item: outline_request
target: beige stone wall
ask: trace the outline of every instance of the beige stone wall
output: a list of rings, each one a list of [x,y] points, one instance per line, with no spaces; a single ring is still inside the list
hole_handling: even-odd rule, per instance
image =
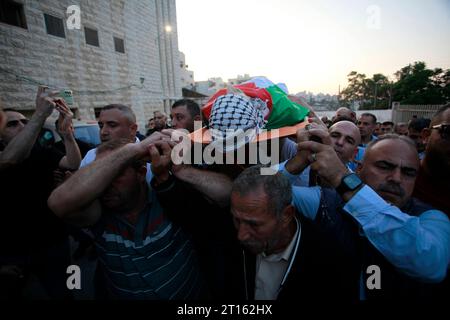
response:
[[[0,69],[0,96],[4,106],[31,111],[34,107],[34,101],[37,85],[21,78],[26,77],[59,89],[66,88],[74,91],[74,105],[82,119],[95,119],[94,108],[99,108],[110,103],[120,103],[131,105],[137,116],[141,133],[145,131],[144,125],[154,110],[168,108],[172,100],[181,97],[181,87],[180,83],[178,49],[175,0],[39,0],[23,0],[25,14],[28,28],[24,29],[6,24],[0,22]],[[61,38],[46,34],[44,13],[63,18],[66,38]],[[66,23],[66,7],[76,4],[81,7],[81,30],[68,30]],[[85,43],[84,26],[98,30],[100,48]],[[113,36],[124,39],[126,54],[115,52]],[[169,23],[172,27],[172,33],[166,34],[163,27]],[[140,78],[145,78],[142,88]]]

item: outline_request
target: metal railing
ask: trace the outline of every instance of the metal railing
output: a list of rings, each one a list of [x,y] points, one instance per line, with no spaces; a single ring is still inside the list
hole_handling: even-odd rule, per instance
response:
[[[392,119],[394,123],[403,122],[407,122],[414,117],[421,118],[421,117],[431,119],[438,109],[444,105],[401,105],[397,102],[392,103]]]

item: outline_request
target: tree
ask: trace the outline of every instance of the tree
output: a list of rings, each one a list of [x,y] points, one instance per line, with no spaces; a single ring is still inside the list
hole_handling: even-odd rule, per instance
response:
[[[365,74],[361,74],[355,71],[351,71],[348,76],[348,85],[341,93],[340,101],[342,106],[353,107],[356,103],[360,109],[370,109],[377,108],[384,109],[388,108],[389,95],[390,91],[390,83],[388,79],[385,75],[378,73],[379,74],[374,74],[372,78],[367,78]]]
[[[444,104],[450,101],[450,69],[445,70],[438,68],[432,70],[426,68],[425,62],[415,62],[402,68],[394,74],[396,81],[391,83],[385,75],[378,73],[373,75],[372,78],[367,78],[365,74],[361,74],[354,70],[348,74],[348,85],[341,91],[340,102],[341,106],[353,107],[357,104],[360,109],[385,109],[390,108],[390,101],[397,101],[403,104]]]
[[[403,104],[444,104],[450,100],[450,69],[445,70],[438,68],[432,70],[426,68],[425,62],[415,62],[404,67],[395,73],[397,80],[393,87],[393,99]]]

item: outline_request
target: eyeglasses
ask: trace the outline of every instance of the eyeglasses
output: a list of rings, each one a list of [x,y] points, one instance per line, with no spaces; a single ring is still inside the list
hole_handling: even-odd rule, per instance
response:
[[[449,139],[450,137],[450,124],[441,124],[433,126],[432,125],[432,129],[434,129],[438,130],[439,133],[443,139]]]
[[[23,123],[21,124],[25,125],[30,121],[27,119],[22,119],[18,120],[12,120],[7,122],[6,127],[15,127],[19,125],[19,123]]]

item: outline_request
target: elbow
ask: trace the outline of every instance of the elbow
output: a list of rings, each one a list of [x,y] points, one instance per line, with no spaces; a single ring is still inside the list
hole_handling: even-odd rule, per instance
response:
[[[421,264],[421,267],[416,269],[413,276],[415,278],[422,282],[431,283],[439,283],[445,280],[447,274],[447,270],[449,265],[449,259],[446,254],[438,253],[436,251],[434,259],[429,256],[426,260],[430,262]]]
[[[442,262],[441,266],[440,264],[433,273],[428,275],[428,278],[427,275],[424,279],[425,282],[434,283],[439,283],[445,280],[447,273],[447,264],[444,265]]]
[[[2,157],[0,160],[0,168],[2,169],[6,169],[11,168],[20,164],[20,160],[19,162],[18,159],[10,158],[6,158]]]
[[[64,199],[61,194],[60,195],[57,188],[55,191],[53,191],[49,198],[48,197],[47,204],[48,206],[53,213],[60,218],[64,218],[65,216],[64,203]]]

